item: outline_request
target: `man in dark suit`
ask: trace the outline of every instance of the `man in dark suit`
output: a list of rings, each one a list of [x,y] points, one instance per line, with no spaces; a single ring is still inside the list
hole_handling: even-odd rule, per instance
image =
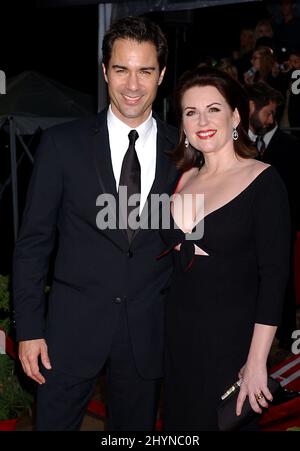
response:
[[[154,426],[159,394],[159,382],[162,375],[163,346],[164,298],[172,267],[170,259],[156,260],[164,248],[157,229],[134,229],[132,219],[123,217],[124,207],[118,195],[124,187],[133,195],[140,194],[140,204],[137,208],[143,219],[152,219],[153,212],[147,202],[154,195],[173,192],[178,178],[177,172],[165,152],[174,148],[177,141],[176,130],[160,121],[152,112],[152,105],[165,71],[167,52],[167,43],[159,27],[146,19],[130,17],[119,20],[107,31],[103,43],[103,69],[110,96],[110,107],[97,116],[58,126],[45,132],[38,150],[22,224],[16,247],[14,262],[14,308],[20,360],[27,375],[38,382],[37,411],[37,430],[75,430],[79,428],[100,371],[107,364],[109,419],[109,430],[151,430]],[[49,257],[58,234],[58,244],[53,281],[46,317],[44,293]],[[126,229],[119,228],[121,216],[129,222]],[[121,215],[117,213],[115,206],[120,206]]]
[[[291,216],[291,265],[290,276],[288,281],[283,309],[282,322],[277,332],[277,337],[281,346],[286,348],[290,348],[292,341],[291,336],[293,331],[297,329],[296,318],[296,308],[294,274],[294,256],[293,251],[297,232],[300,228],[300,201],[299,197],[300,189],[299,177],[300,165],[300,143],[297,138],[281,130],[276,123],[277,110],[284,101],[280,93],[264,83],[260,82],[246,88],[250,101],[250,125],[249,134],[251,139],[257,144],[258,154],[258,159],[270,164],[276,168],[283,180],[287,189],[289,199]]]

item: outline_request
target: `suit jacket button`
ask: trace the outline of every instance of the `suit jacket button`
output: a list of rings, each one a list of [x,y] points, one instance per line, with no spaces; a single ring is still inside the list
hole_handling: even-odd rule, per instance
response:
[[[117,297],[114,299],[114,303],[117,304],[121,304],[122,302],[122,301],[121,297]]]

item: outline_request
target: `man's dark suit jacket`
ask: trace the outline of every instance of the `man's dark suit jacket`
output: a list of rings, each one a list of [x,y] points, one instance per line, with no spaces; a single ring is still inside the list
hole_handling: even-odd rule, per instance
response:
[[[93,377],[102,367],[109,354],[112,339],[122,304],[126,304],[130,337],[138,372],[145,378],[162,377],[164,308],[164,298],[172,268],[171,258],[156,259],[165,250],[157,230],[138,230],[129,246],[126,230],[99,230],[96,224],[96,217],[101,208],[96,205],[98,194],[107,193],[117,196],[110,154],[106,110],[97,116],[54,127],[44,133],[38,150],[28,194],[22,225],[16,247],[14,261],[14,302],[17,340],[37,339],[44,337],[47,341],[50,359],[53,367],[64,372],[85,377]],[[157,158],[155,179],[150,193],[173,193],[178,179],[178,173],[165,152],[174,148],[177,142],[177,131],[157,118]],[[46,321],[44,291],[49,259],[56,237],[58,231],[58,250],[55,262],[54,278],[50,296]]]
[[[285,183],[288,193],[290,205],[293,233],[294,237],[296,230],[299,230],[300,224],[300,141],[293,136],[283,131],[278,128],[274,134],[266,150],[263,155],[262,161],[270,164],[276,168]]]

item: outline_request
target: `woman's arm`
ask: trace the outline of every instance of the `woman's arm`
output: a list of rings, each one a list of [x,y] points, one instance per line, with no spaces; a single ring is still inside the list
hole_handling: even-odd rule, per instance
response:
[[[243,404],[248,395],[250,404],[253,410],[258,413],[262,413],[261,407],[267,407],[268,405],[266,399],[272,402],[272,396],[267,386],[267,368],[266,366],[269,353],[276,331],[277,327],[256,323],[255,325],[247,361],[240,374],[242,381],[236,408],[236,414],[240,416]],[[260,396],[263,395],[261,399],[256,399],[256,396]]]
[[[242,372],[242,382],[236,408],[237,415],[241,413],[244,400],[248,395],[250,404],[255,412],[262,413],[261,407],[267,407],[267,400],[271,401],[272,397],[267,386],[267,360],[277,327],[281,321],[282,309],[289,270],[290,226],[290,215],[286,190],[282,181],[275,169],[271,167],[257,186],[257,190],[253,205],[253,232],[259,282],[256,304],[255,315],[253,319],[253,333],[246,363]]]

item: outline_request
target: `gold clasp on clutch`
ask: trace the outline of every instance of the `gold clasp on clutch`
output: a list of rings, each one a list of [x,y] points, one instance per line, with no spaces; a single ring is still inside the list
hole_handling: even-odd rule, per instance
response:
[[[233,392],[238,388],[239,388],[241,384],[241,380],[239,380],[233,384],[221,397],[222,400],[224,400]]]

